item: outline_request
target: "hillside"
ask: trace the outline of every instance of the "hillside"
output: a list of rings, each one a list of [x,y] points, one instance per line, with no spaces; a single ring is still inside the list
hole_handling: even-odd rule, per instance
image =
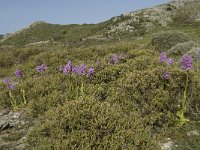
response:
[[[19,31],[0,38],[0,91],[0,149],[4,150],[43,149],[67,149],[71,150],[82,149],[104,149],[123,150],[128,149],[161,150],[169,150],[173,149],[182,150],[193,149],[200,150],[200,80],[199,76],[200,62],[200,10],[200,0],[177,0],[169,3],[141,10],[126,13],[97,24],[65,25],[52,24],[41,21],[36,22]]]
[[[3,39],[0,43],[2,45],[24,45],[44,41],[64,42],[68,44],[73,44],[82,41],[101,41],[105,42],[110,41],[133,39],[144,35],[150,33],[160,30],[166,30],[171,27],[172,24],[178,27],[180,26],[179,22],[182,22],[182,24],[191,24],[192,22],[199,21],[200,19],[199,4],[199,0],[178,0],[165,4],[161,5],[151,8],[126,13],[116,17],[114,17],[107,21],[101,23],[95,24],[88,24],[78,25],[74,24],[70,25],[59,25],[46,23],[42,21],[35,22],[27,27],[16,32],[10,34]]]

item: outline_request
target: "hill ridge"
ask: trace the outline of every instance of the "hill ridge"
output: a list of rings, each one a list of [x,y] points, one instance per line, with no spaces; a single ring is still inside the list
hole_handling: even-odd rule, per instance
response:
[[[184,8],[195,5],[200,2],[199,0],[175,0],[167,3],[152,7],[144,9],[133,11],[128,12],[123,14],[119,16],[112,17],[112,18],[106,21],[95,24],[75,24],[65,25],[53,24],[47,23],[43,21],[37,21],[26,27],[16,32],[6,35],[1,39],[0,44],[15,45],[24,45],[37,42],[43,41],[47,41],[51,40],[56,41],[74,42],[95,40],[100,41],[119,40],[130,35],[131,36],[135,36],[142,35],[155,30],[159,28],[168,28],[169,25],[174,22],[174,17],[178,11],[185,11],[181,13],[185,13],[190,10],[184,10]],[[194,13],[187,17],[194,18],[196,20],[200,20],[200,11],[197,9],[195,13]],[[17,40],[22,39],[24,40]],[[180,18],[180,16],[177,17]]]

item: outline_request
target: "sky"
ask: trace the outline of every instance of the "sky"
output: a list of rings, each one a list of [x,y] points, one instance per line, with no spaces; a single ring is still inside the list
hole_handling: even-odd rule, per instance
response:
[[[71,24],[96,23],[104,21],[109,19],[112,17],[117,16],[130,11],[138,10],[144,8],[150,7],[170,1],[168,0],[0,0],[0,34],[4,34],[13,32],[25,27],[35,21],[43,21],[54,24]]]

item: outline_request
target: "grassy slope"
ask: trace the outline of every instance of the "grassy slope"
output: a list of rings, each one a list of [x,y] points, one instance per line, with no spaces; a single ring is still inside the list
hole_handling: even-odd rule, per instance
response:
[[[45,23],[41,23],[34,26],[24,30],[18,34],[15,35],[10,38],[3,43],[3,44],[10,45],[22,45],[26,44],[31,43],[42,41],[46,41],[50,40],[54,38],[58,38],[58,40],[60,40],[64,37],[73,41],[74,40],[78,40],[82,37],[86,36],[86,35],[90,34],[90,30],[92,31],[95,25],[54,25]]]
[[[60,25],[44,23],[40,23],[33,26],[27,29],[25,29],[21,32],[12,36],[3,42],[2,45],[24,45],[29,43],[33,43],[35,42],[52,40],[55,41],[61,41],[70,42],[79,41],[84,38],[105,32],[111,24],[111,21],[108,21],[97,24],[87,24],[79,25],[75,24],[69,25]]]
[[[200,35],[200,31],[199,33],[200,29],[200,21],[193,21],[195,22],[191,22],[186,24],[181,25],[179,24],[172,24],[170,28],[172,30],[178,30],[186,33],[192,36],[197,38],[198,37],[199,39]]]
[[[103,42],[103,43],[107,43],[108,41],[91,40],[83,41],[81,40],[88,37],[103,34],[107,32],[111,26],[120,22],[124,22],[123,21],[128,18],[122,18],[117,21],[118,22],[113,22],[112,19],[105,22],[99,24],[77,25],[56,25],[44,23],[39,24],[24,31],[20,33],[15,35],[1,43],[1,45],[10,45],[17,46],[43,41],[47,41],[52,40],[52,41],[69,43],[71,47],[75,46],[80,47],[82,44],[82,46],[97,45]],[[182,25],[174,23],[170,25],[170,28],[159,27],[155,30],[148,32],[150,33],[146,33],[139,31],[134,33],[130,32],[124,32],[118,33],[114,36],[112,41],[118,41],[120,37],[121,42],[122,41],[130,41],[139,38],[147,36],[160,31],[167,30],[176,30],[184,32],[195,37],[199,37],[200,36],[199,29],[200,22],[196,21],[191,23]]]
[[[73,44],[78,42],[79,43],[84,39],[98,35],[103,35],[107,38],[108,35],[106,35],[107,33],[111,28],[113,26],[121,22],[123,22],[131,18],[127,16],[119,16],[117,17],[117,21],[112,21],[116,18],[115,17],[108,20],[107,21],[96,24],[88,24],[78,25],[74,24],[70,25],[60,25],[45,23],[41,23],[37,24],[14,35],[13,35],[6,40],[4,42],[0,43],[2,45],[7,45],[20,46],[32,43],[43,41],[47,41],[52,40],[50,41],[60,42],[71,43]],[[134,33],[128,32],[120,32],[116,34],[113,35],[113,40],[118,40],[119,38],[125,40],[133,40],[138,36],[144,35],[144,34],[143,30],[138,27],[138,32]],[[90,41],[85,41],[90,43],[93,42],[92,40],[88,40]],[[96,41],[94,40],[94,42],[99,42],[98,40]]]

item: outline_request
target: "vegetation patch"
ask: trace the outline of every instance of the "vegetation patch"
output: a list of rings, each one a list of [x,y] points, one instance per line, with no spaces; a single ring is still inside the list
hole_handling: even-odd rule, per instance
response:
[[[177,31],[167,31],[163,32],[164,31],[157,33],[153,35],[152,40],[152,45],[155,46],[156,50],[161,51],[159,52],[164,51],[171,48],[172,47],[178,44],[179,43],[188,42],[190,41],[190,37],[184,33]]]

